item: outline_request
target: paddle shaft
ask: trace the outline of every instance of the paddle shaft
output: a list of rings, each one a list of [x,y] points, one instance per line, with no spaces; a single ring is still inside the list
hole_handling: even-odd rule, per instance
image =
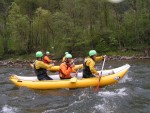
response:
[[[101,78],[103,69],[104,67],[105,61],[105,57],[102,65],[101,74],[101,76],[99,76],[98,84],[97,87],[97,91],[99,89],[100,83]]]
[[[79,71],[80,67],[79,67],[77,71],[76,72],[75,78],[76,77]]]

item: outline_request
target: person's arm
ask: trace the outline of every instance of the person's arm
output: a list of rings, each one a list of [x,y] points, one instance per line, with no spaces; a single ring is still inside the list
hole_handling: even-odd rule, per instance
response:
[[[54,65],[49,64],[49,65],[41,61],[40,62],[39,61],[37,65],[41,68],[48,69],[52,67]]]
[[[65,60],[65,55],[62,60],[63,63]]]
[[[76,73],[76,70],[73,68],[71,68],[71,72],[74,73]]]
[[[96,70],[94,66],[95,66],[95,62],[89,61],[88,62],[87,60],[86,65],[89,66],[90,70],[92,73],[92,74],[99,75],[99,74]]]
[[[74,62],[71,62],[70,66],[68,67],[71,68],[71,72],[74,73],[76,72],[74,68],[75,66]]]
[[[68,69],[65,65],[61,64],[60,68],[63,73],[68,76],[68,74],[69,76],[72,70],[70,67]]]
[[[97,56],[96,59],[96,61],[99,61],[104,59],[104,56]]]

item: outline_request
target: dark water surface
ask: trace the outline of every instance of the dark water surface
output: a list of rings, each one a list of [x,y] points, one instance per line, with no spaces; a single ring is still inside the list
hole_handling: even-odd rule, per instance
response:
[[[100,88],[99,92],[94,92],[95,88],[85,88],[69,90],[65,89],[53,90],[33,90],[25,88],[19,88],[10,82],[8,78],[11,74],[15,74],[25,76],[30,76],[34,74],[33,70],[29,67],[18,68],[14,67],[7,67],[1,66],[0,69],[0,113],[150,113],[150,60],[139,60],[129,61],[108,61],[105,65],[105,69],[114,68],[122,65],[128,63],[132,66],[131,67],[128,73],[118,84],[113,85],[102,88]],[[96,68],[101,68],[100,65]]]

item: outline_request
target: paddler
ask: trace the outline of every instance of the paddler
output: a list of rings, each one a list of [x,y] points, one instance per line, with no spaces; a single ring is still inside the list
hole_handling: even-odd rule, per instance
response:
[[[89,52],[89,56],[85,58],[83,65],[83,78],[95,77],[94,76],[94,75],[97,76],[101,76],[101,75],[95,68],[95,63],[98,61],[103,60],[106,56],[107,55],[101,56],[97,56],[97,52],[94,50],[90,50]]]
[[[68,54],[65,55],[65,61],[60,64],[60,66],[59,75],[61,79],[69,79],[73,76],[75,76],[76,72],[73,68],[75,66],[73,60],[72,59],[72,55],[68,53]]]
[[[36,52],[36,61],[34,63],[34,69],[35,73],[37,76],[38,80],[51,80],[53,79],[49,77],[47,73],[47,69],[51,68],[54,64],[49,64],[49,65],[43,62],[43,53],[41,51],[37,51],[39,52]]]
[[[65,57],[68,53],[69,55],[69,52],[65,52],[65,56],[63,57],[62,62],[66,61],[65,60]]]
[[[48,64],[56,62],[56,60],[51,60],[51,56],[52,56],[49,51],[46,51],[46,54],[44,56],[44,60],[43,58],[44,63]]]

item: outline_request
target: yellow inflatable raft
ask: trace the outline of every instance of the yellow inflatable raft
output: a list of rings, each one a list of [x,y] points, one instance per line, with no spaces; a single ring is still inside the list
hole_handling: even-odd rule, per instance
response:
[[[11,81],[17,86],[21,87],[25,87],[33,89],[40,89],[44,90],[49,89],[68,88],[80,88],[93,86],[97,86],[97,85],[99,81],[99,77],[87,78],[82,78],[82,73],[78,73],[77,78],[77,80],[73,82],[72,81],[71,79],[60,80],[59,75],[49,75],[55,80],[50,80],[38,81],[36,76],[31,77],[23,76],[12,75],[9,77],[10,81]],[[100,81],[100,87],[101,87],[112,84],[117,83],[120,79],[124,77],[124,76],[127,72],[129,70],[130,66],[131,65],[127,64],[120,67],[113,69],[109,70],[105,70],[102,72],[103,74]]]
[[[61,68],[58,66],[52,66],[49,70],[53,72],[57,71]],[[83,64],[78,64],[80,65],[75,65],[73,69],[78,70],[78,69],[82,69],[83,68]],[[34,67],[33,64],[31,64],[29,65],[33,68]]]

